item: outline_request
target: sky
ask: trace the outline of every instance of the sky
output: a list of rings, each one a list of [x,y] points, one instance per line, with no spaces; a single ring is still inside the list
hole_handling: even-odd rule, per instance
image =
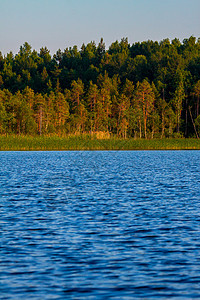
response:
[[[59,49],[63,50],[67,48],[77,45],[79,49],[84,42],[86,44],[92,41],[98,44],[102,36],[107,48],[115,41],[127,37],[130,44],[147,40],[160,41],[166,38],[172,39],[177,38],[182,42],[182,40],[191,36],[200,37],[200,0],[55,0],[0,0],[0,50],[4,56],[11,51],[15,54],[18,53],[20,46],[27,42],[37,51],[46,46],[53,55]]]

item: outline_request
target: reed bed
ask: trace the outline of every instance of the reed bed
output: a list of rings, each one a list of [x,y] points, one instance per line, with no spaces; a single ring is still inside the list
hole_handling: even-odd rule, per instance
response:
[[[200,141],[197,139],[154,139],[150,140],[142,139],[121,139],[113,137],[108,139],[99,139],[89,136],[67,136],[63,137],[53,136],[22,136],[11,135],[7,136],[0,136],[0,151],[33,151],[74,150],[189,150],[193,149],[195,150],[200,149]]]

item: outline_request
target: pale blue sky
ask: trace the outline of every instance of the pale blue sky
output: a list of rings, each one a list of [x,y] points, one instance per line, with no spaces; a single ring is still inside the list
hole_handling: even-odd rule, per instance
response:
[[[46,45],[53,55],[59,48],[63,50],[67,47],[76,45],[80,48],[83,43],[87,44],[91,41],[98,43],[102,36],[108,48],[113,41],[119,40],[123,37],[127,37],[131,44],[138,41],[155,40],[160,41],[166,38],[172,39],[176,37],[182,40],[191,36],[200,37],[200,0],[55,0],[0,0],[0,51],[5,54],[12,50],[14,54],[18,52],[20,46],[27,42],[38,51],[42,47]]]

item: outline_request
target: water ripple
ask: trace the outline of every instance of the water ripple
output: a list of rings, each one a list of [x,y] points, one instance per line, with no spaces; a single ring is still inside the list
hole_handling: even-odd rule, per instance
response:
[[[200,190],[200,151],[118,151],[81,152],[0,152],[1,167],[0,178],[0,207],[1,211],[0,228],[0,274],[1,282],[0,291],[2,299],[84,299],[200,299],[200,245],[199,238],[200,204],[199,200]]]

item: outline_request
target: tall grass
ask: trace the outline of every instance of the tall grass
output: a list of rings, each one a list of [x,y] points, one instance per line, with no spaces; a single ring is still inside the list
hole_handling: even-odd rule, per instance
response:
[[[196,149],[200,149],[200,141],[197,139],[155,139],[151,140],[139,139],[121,139],[113,137],[106,139],[99,139],[88,135],[78,136],[68,136],[64,137],[52,136],[21,136],[12,135],[8,136],[0,136],[0,151],[14,151],[51,150],[177,150]]]

